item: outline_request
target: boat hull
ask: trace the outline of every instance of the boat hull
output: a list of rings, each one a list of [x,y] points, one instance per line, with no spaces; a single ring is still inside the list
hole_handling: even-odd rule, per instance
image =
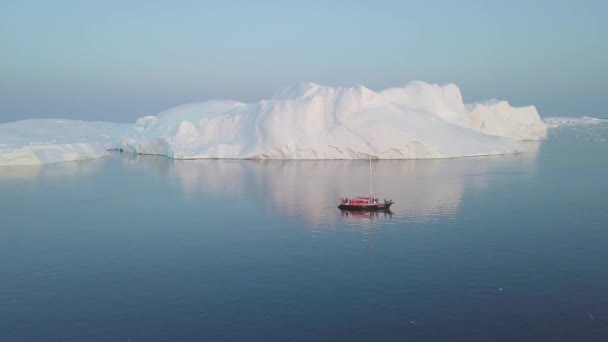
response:
[[[341,204],[337,207],[342,210],[357,211],[384,211],[389,210],[392,203],[375,203],[371,204]]]

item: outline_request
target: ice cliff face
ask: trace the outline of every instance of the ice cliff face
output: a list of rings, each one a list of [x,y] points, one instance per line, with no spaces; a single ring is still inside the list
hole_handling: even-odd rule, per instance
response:
[[[98,123],[67,120],[29,120],[0,125],[0,165],[44,163],[102,157],[108,148],[121,147],[128,151],[144,154],[155,154],[184,159],[210,158],[295,159],[354,159],[371,157],[382,159],[442,158],[512,153],[519,151],[518,140],[538,140],[546,136],[546,127],[534,107],[513,108],[506,102],[492,102],[464,105],[459,87],[452,84],[439,85],[416,81],[401,87],[391,88],[376,92],[360,85],[352,87],[331,87],[308,83],[279,89],[271,98],[254,103],[243,103],[232,101],[211,101],[183,105],[169,109],[155,116],[142,117],[133,124]]]

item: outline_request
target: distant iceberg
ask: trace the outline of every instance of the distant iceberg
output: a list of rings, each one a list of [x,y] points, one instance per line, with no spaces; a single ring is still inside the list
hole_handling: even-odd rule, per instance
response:
[[[253,103],[244,103],[228,100],[186,104],[169,109],[157,115],[139,118],[134,124],[122,124],[65,120],[28,120],[0,125],[0,165],[36,164],[103,157],[109,148],[121,148],[127,151],[143,154],[157,154],[179,159],[219,158],[238,159],[357,159],[361,158],[398,159],[446,158],[516,153],[521,150],[518,141],[543,139],[546,135],[547,126],[541,119],[534,106],[515,108],[504,101],[464,104],[459,88],[455,84],[439,85],[416,81],[401,87],[391,88],[376,92],[361,85],[350,87],[332,87],[306,83],[280,89],[269,99]]]
[[[581,117],[553,117],[545,118],[544,121],[547,125],[548,128],[557,128],[567,126],[585,126],[601,124],[608,123],[607,119],[594,118],[594,117],[583,116]]]
[[[0,166],[7,165],[32,165],[100,158],[108,155],[108,150],[119,147],[124,136],[130,136],[138,132],[133,124],[125,124],[102,122],[91,122],[75,120],[51,119],[33,119],[0,124]]]

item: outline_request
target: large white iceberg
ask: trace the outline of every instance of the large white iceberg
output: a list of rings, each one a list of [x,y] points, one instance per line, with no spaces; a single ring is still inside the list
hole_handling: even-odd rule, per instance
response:
[[[401,87],[391,88],[376,92],[361,85],[350,87],[331,87],[307,83],[281,89],[269,99],[253,103],[244,103],[233,101],[211,101],[182,105],[165,111],[155,116],[142,117],[133,124],[98,123],[66,120],[30,120],[0,125],[0,164],[43,163],[101,157],[108,148],[120,148],[142,154],[156,154],[182,159],[216,158],[293,159],[356,159],[361,158],[398,159],[445,158],[514,153],[520,151],[519,140],[538,140],[546,137],[546,127],[534,107],[514,108],[504,101],[464,105],[459,87],[453,84],[439,85],[416,81]]]
[[[405,86],[376,92],[360,85],[352,87],[330,87],[307,83],[279,90],[272,98],[255,103],[243,103],[231,101],[211,101],[174,107],[155,116],[139,118],[137,125],[141,127],[141,135],[124,140],[124,149],[145,154],[159,154],[181,159],[218,158],[298,159],[350,159],[367,158],[371,152],[373,158],[386,159],[443,158],[513,153],[520,150],[516,140],[537,140],[546,136],[546,128],[534,107],[514,108],[504,102],[491,106],[473,105],[471,110],[467,110],[458,87],[452,84],[442,86],[419,82],[411,82]]]

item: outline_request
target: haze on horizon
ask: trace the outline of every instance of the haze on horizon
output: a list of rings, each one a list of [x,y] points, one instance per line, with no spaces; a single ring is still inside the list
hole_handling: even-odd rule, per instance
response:
[[[0,123],[30,118],[60,118],[129,122],[140,116],[154,114],[177,104],[223,98],[245,101],[255,101],[270,96],[278,87],[308,81],[330,85],[363,84],[375,90],[401,85],[413,80],[458,84],[466,102],[495,98],[508,100],[513,105],[535,104],[542,116],[585,115],[607,116],[604,91],[608,73],[608,46],[605,42],[608,26],[604,18],[608,5],[602,1],[509,1],[414,2],[385,0],[372,2],[326,1],[236,1],[124,2],[111,0],[92,4],[75,1],[11,1],[0,3],[0,41],[2,48],[0,69]]]

